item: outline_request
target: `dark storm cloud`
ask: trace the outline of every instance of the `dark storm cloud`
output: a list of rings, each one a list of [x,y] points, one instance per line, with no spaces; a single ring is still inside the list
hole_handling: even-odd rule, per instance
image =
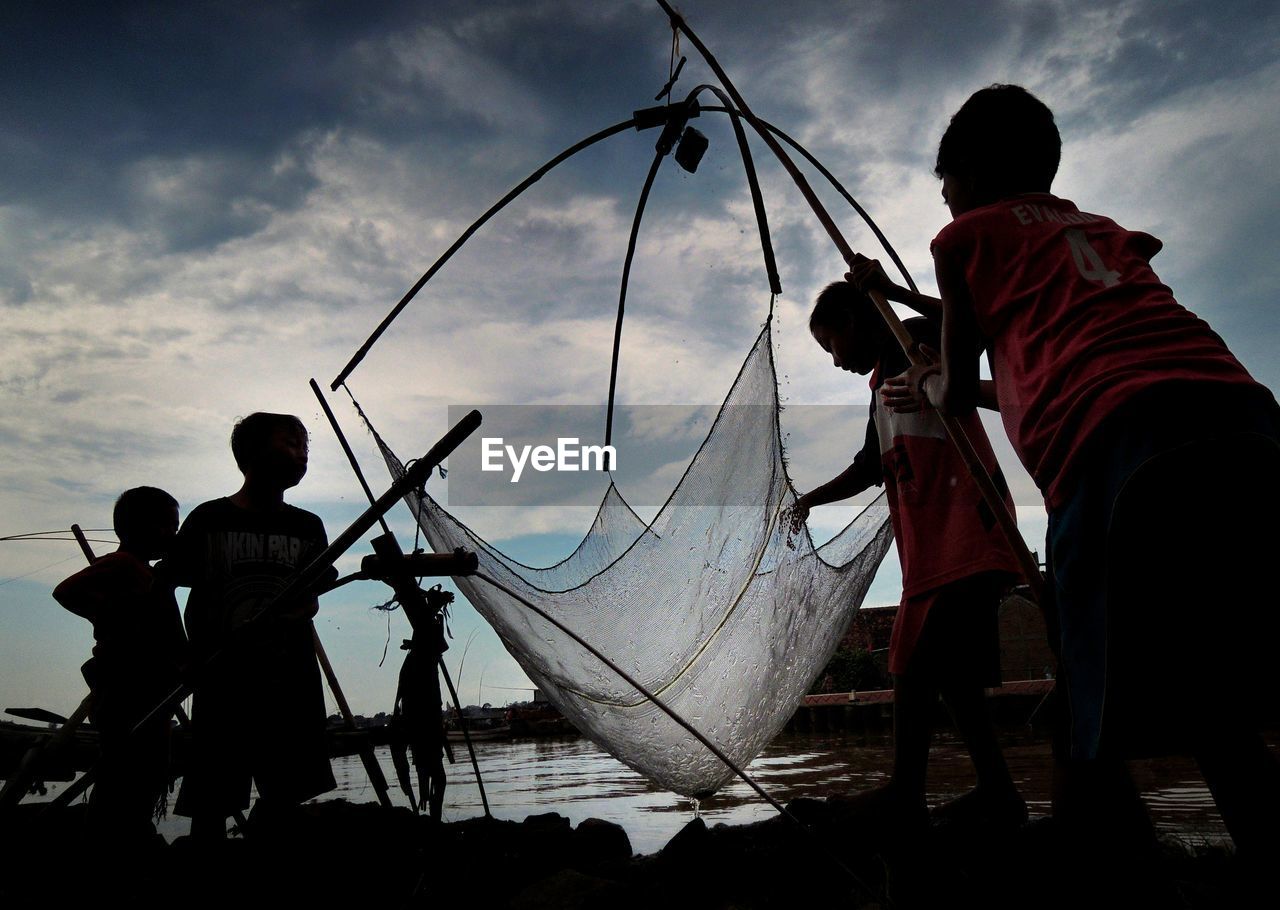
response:
[[[612,79],[634,82],[629,30],[611,26],[616,15],[592,14],[588,5],[568,5],[563,16],[548,15],[539,4],[316,3],[288,4],[9,4],[3,14],[4,53],[0,53],[0,160],[0,204],[25,206],[52,217],[105,219],[159,235],[169,250],[203,249],[262,228],[273,212],[295,209],[317,185],[312,159],[317,140],[334,131],[372,136],[384,144],[475,150],[510,118],[501,89],[530,87],[583,122],[599,123],[593,96]],[[501,78],[497,91],[465,83],[469,73],[487,61]],[[28,292],[20,277],[0,280],[8,299],[20,301]],[[577,79],[580,73],[605,71],[609,79]]]
[[[199,242],[212,226],[209,205],[295,205],[308,184],[294,172],[255,185],[249,176],[273,158],[301,128],[336,121],[325,62],[329,57],[322,33],[311,40],[294,41],[289,56],[277,52],[291,24],[306,34],[309,22],[290,23],[245,6],[126,4],[103,3],[64,7],[50,4],[7,6],[5,30],[12,45],[0,58],[6,167],[0,186],[3,201],[43,207],[54,213],[112,215],[128,221],[152,210],[147,197],[147,179],[179,181],[184,163],[200,168],[174,201],[207,224],[177,241]],[[222,233],[231,235],[250,226],[233,215]]]
[[[1139,101],[1144,108],[1152,106],[1186,88],[1226,78],[1240,78],[1272,63],[1280,43],[1280,8],[1269,2],[1233,2],[1210,4],[1183,0],[1179,2],[1149,2],[1138,4],[1118,32],[1120,43],[1115,52],[1097,66],[1091,77],[1099,83],[1113,87],[1101,100],[1105,110],[1117,113]]]

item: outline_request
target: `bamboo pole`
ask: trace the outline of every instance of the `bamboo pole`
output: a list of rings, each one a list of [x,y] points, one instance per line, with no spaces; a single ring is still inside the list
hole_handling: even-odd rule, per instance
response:
[[[87,560],[91,564],[96,560],[96,556],[81,527],[77,524],[73,523],[71,526],[71,531]]]
[[[353,714],[334,670],[313,623],[309,623],[316,657],[337,704],[346,728],[351,731],[357,731]],[[374,787],[380,805],[384,808],[392,808],[387,781],[371,745],[366,739],[361,745],[359,753],[367,774]]]
[[[59,752],[70,742],[76,730],[87,718],[95,699],[93,691],[87,694],[73,713],[43,745],[34,746],[25,753],[18,768],[0,791],[0,812],[8,811],[19,803],[27,788],[35,777],[40,765],[44,759]]]
[[[343,431],[317,382],[312,377],[310,385],[322,408],[339,442],[360,485],[370,502],[374,502],[374,495],[370,487]],[[442,655],[438,655],[438,670],[443,674],[452,700],[459,717],[486,817],[491,815],[488,802],[473,743],[462,710],[459,699],[450,677]],[[384,516],[380,516],[379,521],[385,534],[393,537]],[[453,762],[453,755],[451,750],[448,758]],[[444,741],[448,748],[447,737]]]
[[[713,71],[740,111],[789,174],[849,267],[853,267],[855,254],[801,171],[767,127],[758,120],[715,57],[666,0],[656,0],[669,17],[673,27],[684,33]],[[1017,559],[1036,601],[1043,602],[1044,586],[1038,563],[1019,532],[1015,521],[959,422],[952,416],[939,411],[943,425],[978,487]],[[888,327],[912,363],[918,365],[925,362],[915,342],[883,295],[873,289],[870,296]]]

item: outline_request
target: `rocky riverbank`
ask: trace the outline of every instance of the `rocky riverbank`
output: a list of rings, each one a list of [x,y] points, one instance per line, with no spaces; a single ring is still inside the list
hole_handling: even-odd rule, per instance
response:
[[[5,870],[0,891],[9,907],[21,900],[57,907],[109,901],[125,907],[438,907],[444,901],[462,907],[554,908],[730,908],[939,906],[1064,907],[1103,901],[1118,906],[1209,908],[1243,906],[1248,887],[1246,865],[1221,847],[1191,847],[1169,840],[1141,849],[1105,844],[1068,850],[1052,823],[1042,819],[1012,831],[938,823],[911,837],[873,829],[836,800],[797,800],[788,808],[807,825],[808,833],[781,816],[750,825],[709,827],[695,819],[656,855],[634,856],[626,833],[616,824],[591,818],[574,827],[558,813],[530,816],[522,822],[475,819],[438,825],[405,811],[335,800],[308,806],[297,817],[266,830],[254,829],[209,847],[182,838],[169,845],[158,839],[142,845],[94,844],[82,837],[82,807],[42,815],[40,806],[25,806],[4,836]]]

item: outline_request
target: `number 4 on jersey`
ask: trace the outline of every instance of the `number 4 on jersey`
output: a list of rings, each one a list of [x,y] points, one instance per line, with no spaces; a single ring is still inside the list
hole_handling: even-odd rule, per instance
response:
[[[1090,244],[1083,230],[1077,229],[1069,229],[1065,231],[1065,236],[1070,246],[1073,260],[1080,274],[1087,280],[1100,282],[1106,287],[1112,287],[1119,284],[1120,273],[1106,268],[1099,254]]]

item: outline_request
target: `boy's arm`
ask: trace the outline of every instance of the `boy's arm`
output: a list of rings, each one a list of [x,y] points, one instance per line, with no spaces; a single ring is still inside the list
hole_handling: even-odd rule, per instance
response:
[[[149,581],[143,573],[137,570],[129,560],[121,558],[117,553],[105,556],[61,582],[51,593],[55,600],[67,610],[93,622],[97,622],[104,607],[119,597],[144,592],[149,586]]]
[[[943,318],[942,361],[940,374],[928,377],[920,386],[930,403],[946,413],[957,414],[968,412],[978,405],[980,400],[978,352],[981,348],[981,339],[977,328],[972,300],[962,267],[945,256],[935,254],[935,271],[942,298]]]
[[[992,380],[979,380],[978,385],[978,390],[976,402],[976,406],[986,409],[996,411],[1000,411],[996,390],[995,382]]]
[[[941,321],[943,314],[941,300],[912,290],[897,284],[890,279],[878,260],[870,259],[860,254],[855,253],[850,272],[846,273],[846,279],[855,285],[859,291],[866,293],[872,290],[878,290],[890,301],[904,304],[920,314],[936,322]]]
[[[91,621],[95,620],[107,599],[100,568],[95,572],[95,566],[90,566],[63,580],[52,592],[53,598],[63,607],[74,614]]]
[[[904,374],[886,380],[881,389],[881,401],[885,406],[898,413],[914,413],[934,405],[923,390],[931,377],[938,374],[940,368],[935,364],[912,365]],[[979,380],[975,405],[988,410],[1000,411],[994,380]]]
[[[872,486],[883,483],[878,437],[873,412],[869,416],[866,437],[863,448],[855,457],[851,465],[833,479],[800,496],[792,509],[793,527],[797,528],[806,518],[813,507],[849,498]]]
[[[309,533],[308,551],[299,562],[299,568],[306,566],[328,547],[327,533],[319,516],[309,515],[314,523]],[[318,594],[312,593],[301,598],[293,605],[279,615],[288,620],[311,620],[318,614],[319,608]],[[322,592],[338,578],[336,567],[330,566],[318,581],[314,589]]]

